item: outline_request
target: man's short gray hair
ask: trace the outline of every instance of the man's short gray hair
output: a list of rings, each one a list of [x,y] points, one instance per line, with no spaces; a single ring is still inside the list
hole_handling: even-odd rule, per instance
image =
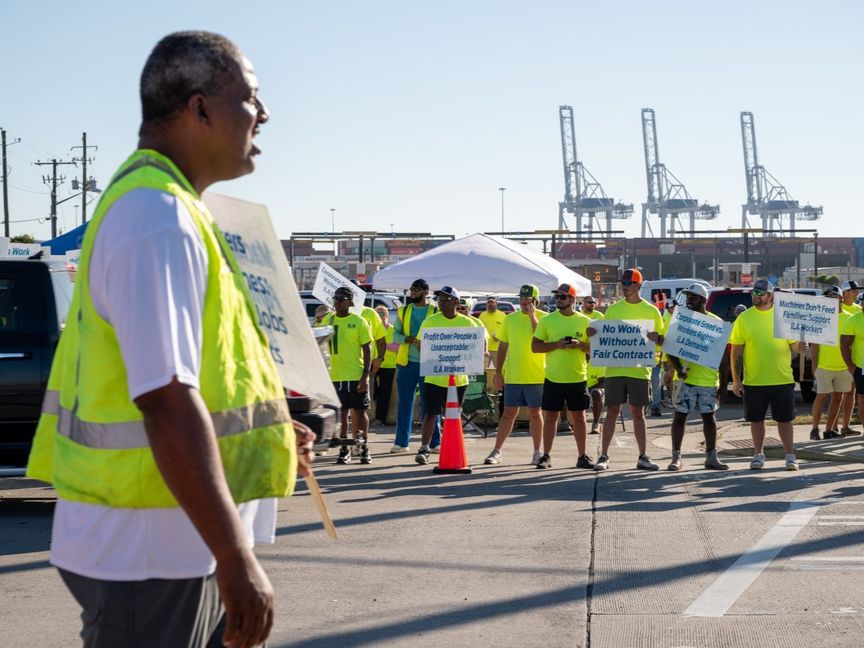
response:
[[[217,94],[234,79],[230,63],[241,53],[235,44],[222,35],[203,31],[187,31],[170,34],[159,41],[149,56],[141,74],[140,91],[143,123],[158,123],[168,121],[182,110],[190,96],[197,93],[208,95]]]

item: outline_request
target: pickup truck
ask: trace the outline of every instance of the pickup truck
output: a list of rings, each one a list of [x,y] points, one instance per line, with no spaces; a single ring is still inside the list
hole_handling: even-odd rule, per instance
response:
[[[0,468],[3,474],[22,474],[28,456],[38,420],[54,353],[72,298],[74,273],[64,262],[15,259],[0,259]]]

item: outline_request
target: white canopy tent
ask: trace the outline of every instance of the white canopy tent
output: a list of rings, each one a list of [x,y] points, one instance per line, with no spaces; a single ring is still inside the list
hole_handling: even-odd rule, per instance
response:
[[[432,291],[447,284],[461,290],[479,293],[516,293],[522,284],[535,284],[542,292],[549,293],[562,283],[574,285],[580,295],[590,294],[591,282],[554,259],[525,245],[497,236],[477,233],[441,245],[410,259],[403,260],[386,267],[374,275],[372,282],[375,290],[406,290],[415,279],[422,278],[428,282]]]

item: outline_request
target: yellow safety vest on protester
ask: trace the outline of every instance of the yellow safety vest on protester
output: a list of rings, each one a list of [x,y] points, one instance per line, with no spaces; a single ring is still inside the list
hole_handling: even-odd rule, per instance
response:
[[[95,310],[89,291],[89,267],[94,241],[105,214],[123,194],[143,187],[172,194],[187,208],[200,233],[209,260],[203,318],[203,336],[199,391],[213,422],[228,486],[236,503],[263,498],[287,496],[293,491],[297,470],[294,433],[282,385],[270,353],[268,340],[257,324],[257,316],[243,276],[232,253],[204,203],[171,160],[152,150],[137,150],[118,170],[102,197],[85,234],[70,313],[58,345],[26,475],[53,484],[62,499],[120,508],[174,507],[178,506],[157,468],[145,430],[142,413],[129,397],[125,366],[114,330]]]
[[[413,303],[397,308],[397,315],[402,325],[403,334],[407,337],[412,336],[416,337],[419,331],[409,332],[408,328],[411,326],[411,316],[413,308]],[[409,359],[409,344],[405,343],[401,343],[396,356],[396,364],[400,366],[407,366]],[[439,311],[436,307],[429,305],[427,309],[424,321]]]

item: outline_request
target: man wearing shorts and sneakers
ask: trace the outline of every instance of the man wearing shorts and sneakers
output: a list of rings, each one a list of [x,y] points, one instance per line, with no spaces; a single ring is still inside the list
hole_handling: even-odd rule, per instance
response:
[[[349,412],[351,417],[352,437],[359,443],[361,463],[370,464],[371,460],[366,433],[368,429],[369,385],[372,333],[366,320],[350,311],[354,296],[352,290],[346,287],[340,287],[335,290],[333,297],[335,312],[326,319],[325,323],[333,327],[333,333],[330,340],[330,376],[339,397],[342,410],[341,437],[346,439]],[[345,464],[352,462],[350,446],[342,445],[336,463]]]
[[[800,468],[794,452],[793,427],[794,411],[794,381],[791,365],[791,352],[798,346],[796,341],[774,338],[774,309],[773,298],[774,286],[764,278],[754,283],[751,293],[752,307],[743,312],[735,321],[730,338],[733,393],[744,400],[745,418],[750,424],[755,453],[749,467],[755,471],[765,466],[764,443],[766,415],[769,405],[785,450],[787,470],[796,471]]]
[[[494,448],[485,459],[485,464],[499,464],[502,460],[501,450],[512,429],[520,407],[527,407],[529,416],[529,428],[534,450],[531,463],[536,466],[542,455],[540,451],[543,431],[541,412],[545,366],[545,355],[532,352],[532,340],[539,320],[547,314],[537,308],[539,289],[533,285],[524,285],[519,289],[520,309],[506,317],[498,333],[499,344],[495,363],[496,371],[494,381],[495,389],[503,392],[503,413],[499,420]]]
[[[579,455],[576,468],[590,469],[595,466],[586,452],[586,425],[585,410],[590,406],[590,398],[587,391],[587,354],[590,349],[586,333],[591,320],[574,309],[576,298],[576,288],[568,284],[561,284],[554,292],[558,311],[549,314],[538,322],[531,344],[532,352],[546,355],[546,363],[542,397],[543,421],[543,454],[535,466],[539,469],[551,468],[551,450],[557,431],[560,414],[566,404]]]
[[[604,389],[605,367],[592,367],[589,360],[587,375],[587,386],[591,400],[591,407],[593,416],[590,434],[599,434],[599,427],[604,405]],[[581,313],[593,320],[604,319],[604,314],[596,309],[596,302],[593,296],[589,294],[583,297],[582,302]]]
[[[842,282],[840,287],[841,295],[841,309],[852,317],[863,310],[857,301],[861,288],[857,282],[852,280]],[[842,409],[843,424],[838,433],[842,436],[853,436],[860,435],[862,431],[851,429],[850,423],[856,400],[854,384],[848,393],[845,394],[841,405]],[[829,420],[826,422],[833,424],[827,429],[836,430],[836,421]],[[859,417],[861,416],[859,408]]]
[[[598,471],[607,470],[609,465],[608,450],[615,432],[615,426],[623,404],[628,403],[633,424],[634,434],[640,453],[636,467],[643,470],[656,470],[660,467],[651,461],[646,452],[646,426],[644,409],[650,402],[650,383],[652,366],[640,367],[607,367],[605,385],[607,414],[603,425],[601,455],[593,468]],[[657,308],[639,296],[643,278],[639,269],[626,269],[619,280],[624,298],[609,306],[605,314],[605,320],[647,320],[653,324],[654,330],[647,334],[648,339],[658,345],[663,344],[663,319]],[[597,331],[589,327],[588,335],[593,336]]]
[[[830,396],[830,402],[824,435],[824,439],[842,438],[843,434],[835,429],[842,401],[847,393],[854,390],[854,381],[847,369],[841,353],[839,335],[837,345],[810,344],[810,350],[813,373],[815,377],[817,394],[812,407],[812,428],[810,434],[810,440],[820,440],[819,426],[826,399]],[[823,292],[823,296],[835,299],[839,305],[842,291],[836,286],[831,286]],[[841,307],[839,313],[839,330],[842,334],[845,323],[852,315]]]
[[[680,359],[670,355],[668,361],[677,373],[681,382],[674,399],[674,415],[671,429],[672,443],[672,460],[667,469],[671,471],[678,471],[682,468],[681,449],[688,415],[694,411],[698,411],[702,417],[706,456],[704,464],[705,469],[727,470],[728,466],[718,460],[716,449],[716,434],[717,430],[715,414],[718,408],[718,398],[717,391],[719,384],[718,370],[690,362],[682,363]],[[707,312],[705,307],[708,295],[706,288],[700,284],[694,284],[682,291],[686,296],[686,308],[722,322],[721,318]]]

